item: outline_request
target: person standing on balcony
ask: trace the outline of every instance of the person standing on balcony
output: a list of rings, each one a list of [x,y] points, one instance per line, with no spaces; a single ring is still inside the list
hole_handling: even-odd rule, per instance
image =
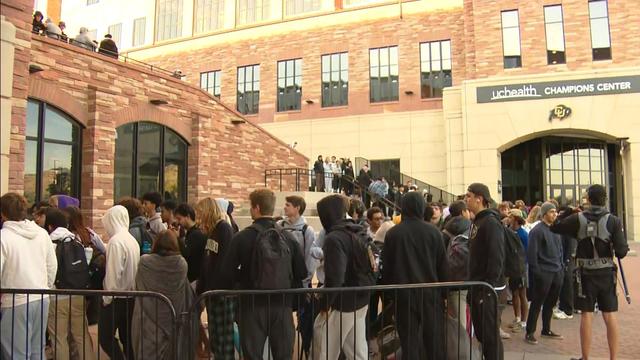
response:
[[[324,192],[324,165],[323,160],[321,155],[319,155],[315,163],[314,164],[315,186],[315,191],[318,192]]]
[[[358,182],[361,188],[361,197],[364,203],[366,208],[369,208],[371,204],[371,199],[367,194],[367,190],[372,182],[372,174],[367,164],[364,164],[360,170],[358,177]]]
[[[353,166],[351,160],[347,159],[346,162],[344,169],[344,173],[343,175],[347,181],[343,181],[343,186],[345,193],[347,196],[351,196],[353,193],[353,186],[352,182],[355,180],[355,176]]]
[[[333,178],[332,169],[333,165],[330,161],[330,157],[326,156],[324,160],[325,160],[323,164],[324,182],[325,192],[332,192],[332,176]]]
[[[106,34],[105,37],[100,43],[98,52],[105,55],[113,58],[118,59],[118,48],[116,44],[112,39],[112,35],[110,34]]]

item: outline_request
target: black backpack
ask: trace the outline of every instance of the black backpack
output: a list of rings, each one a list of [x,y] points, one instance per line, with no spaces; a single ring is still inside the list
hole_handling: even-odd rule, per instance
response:
[[[503,229],[505,241],[505,253],[504,276],[511,278],[522,278],[525,272],[525,252],[521,241],[517,233],[506,226],[503,226]]]
[[[287,233],[281,226],[277,224],[272,228],[267,228],[255,223],[249,227],[251,227],[258,231],[252,253],[252,271],[251,280],[253,285],[253,289],[260,290],[270,290],[287,289],[292,288],[293,282],[293,275],[292,252],[287,241]]]
[[[341,231],[348,234],[352,241],[353,249],[352,257],[354,270],[357,280],[357,284],[346,284],[350,286],[372,286],[376,285],[379,274],[379,270],[377,260],[379,256],[380,252],[374,242],[368,234],[366,228],[362,227],[348,226],[339,225],[331,229]]]
[[[56,254],[58,266],[55,283],[56,288],[61,289],[88,289],[90,282],[90,271],[83,244],[74,237],[68,237],[61,240],[53,242],[57,244],[56,249]]]
[[[150,232],[146,228],[146,227],[140,224],[136,224],[130,228],[130,232],[138,242],[140,247],[140,256],[151,253],[151,250],[154,239]],[[136,236],[133,232],[134,228],[139,235],[140,236]]]

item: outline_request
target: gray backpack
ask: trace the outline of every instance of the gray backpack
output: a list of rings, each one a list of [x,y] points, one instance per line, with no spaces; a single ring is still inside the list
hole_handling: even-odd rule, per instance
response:
[[[609,212],[602,216],[596,221],[592,221],[586,218],[585,214],[579,213],[578,216],[579,222],[578,241],[589,240],[591,241],[594,251],[594,259],[598,259],[600,257],[595,245],[597,239],[609,245],[611,244],[611,235],[606,226],[610,216]]]

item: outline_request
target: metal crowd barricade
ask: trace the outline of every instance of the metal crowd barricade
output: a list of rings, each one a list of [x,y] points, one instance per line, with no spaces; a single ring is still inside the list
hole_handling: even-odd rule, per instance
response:
[[[209,329],[211,349],[208,359],[310,359],[317,360],[360,359],[360,353],[370,360],[369,354],[375,353],[374,359],[482,359],[479,342],[472,337],[471,319],[467,320],[467,298],[494,298],[481,312],[475,311],[476,326],[485,327],[485,322],[498,317],[497,296],[492,287],[485,282],[445,282],[438,283],[339,288],[308,288],[266,291],[244,290],[216,290],[203,293],[196,300],[192,308],[192,314],[200,314]],[[496,325],[487,336],[499,339],[499,329]],[[349,307],[356,298],[367,305],[360,307]],[[192,330],[191,337],[201,336],[197,331]],[[195,354],[191,352],[186,358],[193,358]]]
[[[179,322],[171,301],[165,296],[156,292],[140,291],[65,290],[59,289],[0,289],[3,299],[1,306],[0,358],[5,359],[70,359],[95,359],[122,358],[123,353],[126,358],[138,358],[142,359],[159,357],[158,351],[168,352],[166,358],[182,358],[178,353],[178,338]],[[94,301],[102,302],[104,298],[111,299],[112,311],[107,312],[105,305],[100,305],[100,319],[96,334],[94,328],[89,329],[87,321],[87,302]],[[104,333],[104,325],[119,323],[123,323],[124,327],[113,333]],[[133,336],[131,329],[139,325],[138,336]],[[61,336],[56,332],[66,332]],[[139,311],[134,311],[137,306]]]

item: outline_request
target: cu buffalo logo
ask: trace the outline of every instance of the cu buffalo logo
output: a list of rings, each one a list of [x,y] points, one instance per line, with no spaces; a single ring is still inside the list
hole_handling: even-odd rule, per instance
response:
[[[571,108],[568,107],[564,105],[560,104],[550,111],[549,118],[550,123],[553,119],[555,119],[562,120],[570,116],[572,112]]]

